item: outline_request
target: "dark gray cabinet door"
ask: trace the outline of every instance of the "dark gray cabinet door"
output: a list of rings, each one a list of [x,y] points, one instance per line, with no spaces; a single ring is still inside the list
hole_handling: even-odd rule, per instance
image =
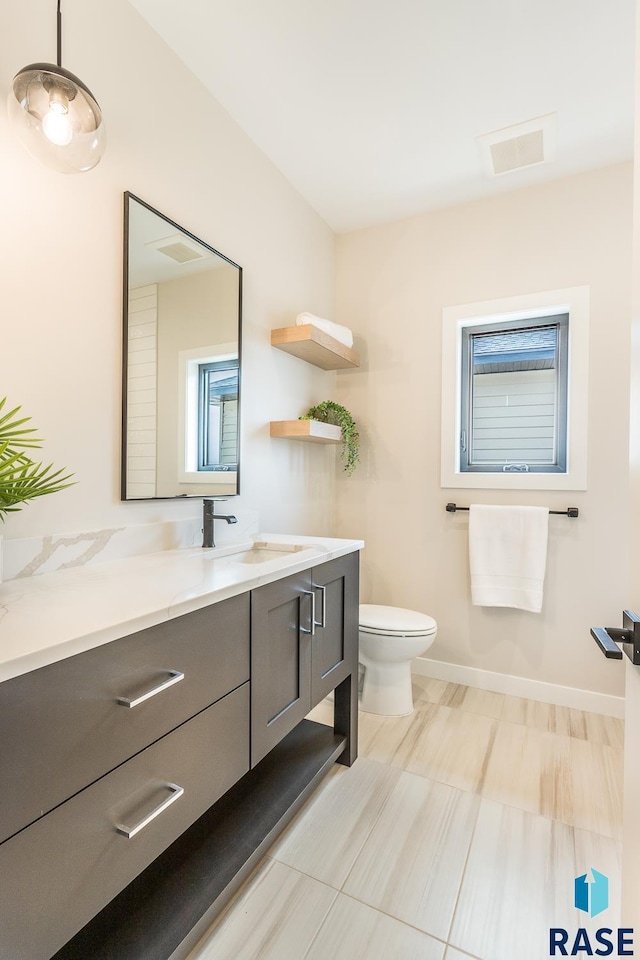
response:
[[[252,681],[251,762],[252,768],[288,733],[303,719],[310,709],[312,598],[310,570],[257,588],[251,592],[251,674]]]
[[[312,644],[311,703],[313,707],[350,674],[357,676],[358,662],[358,623],[359,569],[357,553],[352,553],[312,568],[312,588],[316,594],[316,621]]]

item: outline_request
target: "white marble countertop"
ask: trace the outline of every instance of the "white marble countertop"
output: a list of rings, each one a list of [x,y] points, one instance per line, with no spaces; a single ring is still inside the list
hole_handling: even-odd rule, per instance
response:
[[[262,534],[254,538],[212,549],[186,547],[88,565],[0,583],[0,682],[134,632],[306,569],[310,566],[362,549],[364,541],[269,534]],[[258,543],[296,547],[265,562],[243,563],[232,557],[240,551],[250,549]]]

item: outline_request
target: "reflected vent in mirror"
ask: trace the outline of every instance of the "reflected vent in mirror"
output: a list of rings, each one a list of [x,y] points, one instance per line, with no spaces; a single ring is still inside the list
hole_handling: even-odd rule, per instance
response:
[[[178,234],[153,241],[146,245],[152,249],[167,256],[178,263],[186,263],[212,256],[210,252],[189,238]]]

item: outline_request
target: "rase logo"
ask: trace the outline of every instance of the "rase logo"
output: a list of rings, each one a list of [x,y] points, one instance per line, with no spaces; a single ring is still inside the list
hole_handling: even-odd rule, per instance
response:
[[[565,928],[550,928],[550,957],[563,956],[633,957],[633,929],[601,927],[591,934],[581,926],[573,936]],[[574,902],[577,909],[594,918],[609,907],[609,882],[607,876],[592,868],[588,872],[574,879]]]
[[[590,874],[585,874],[576,878],[574,882],[575,905],[578,910],[585,912],[594,917],[609,907],[608,878],[592,868]]]

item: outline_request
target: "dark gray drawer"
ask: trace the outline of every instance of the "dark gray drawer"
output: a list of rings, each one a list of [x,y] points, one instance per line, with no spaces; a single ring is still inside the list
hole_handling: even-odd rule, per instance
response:
[[[112,642],[0,684],[0,767],[4,779],[0,798],[0,841],[3,841],[250,678],[249,635],[250,605],[249,594],[243,594]],[[175,674],[184,673],[184,678],[135,706],[124,706],[117,698],[136,699],[168,682]]]
[[[0,954],[4,960],[47,960],[249,769],[249,686],[248,682],[0,846]],[[179,791],[185,791],[130,839],[118,829],[132,828]]]

